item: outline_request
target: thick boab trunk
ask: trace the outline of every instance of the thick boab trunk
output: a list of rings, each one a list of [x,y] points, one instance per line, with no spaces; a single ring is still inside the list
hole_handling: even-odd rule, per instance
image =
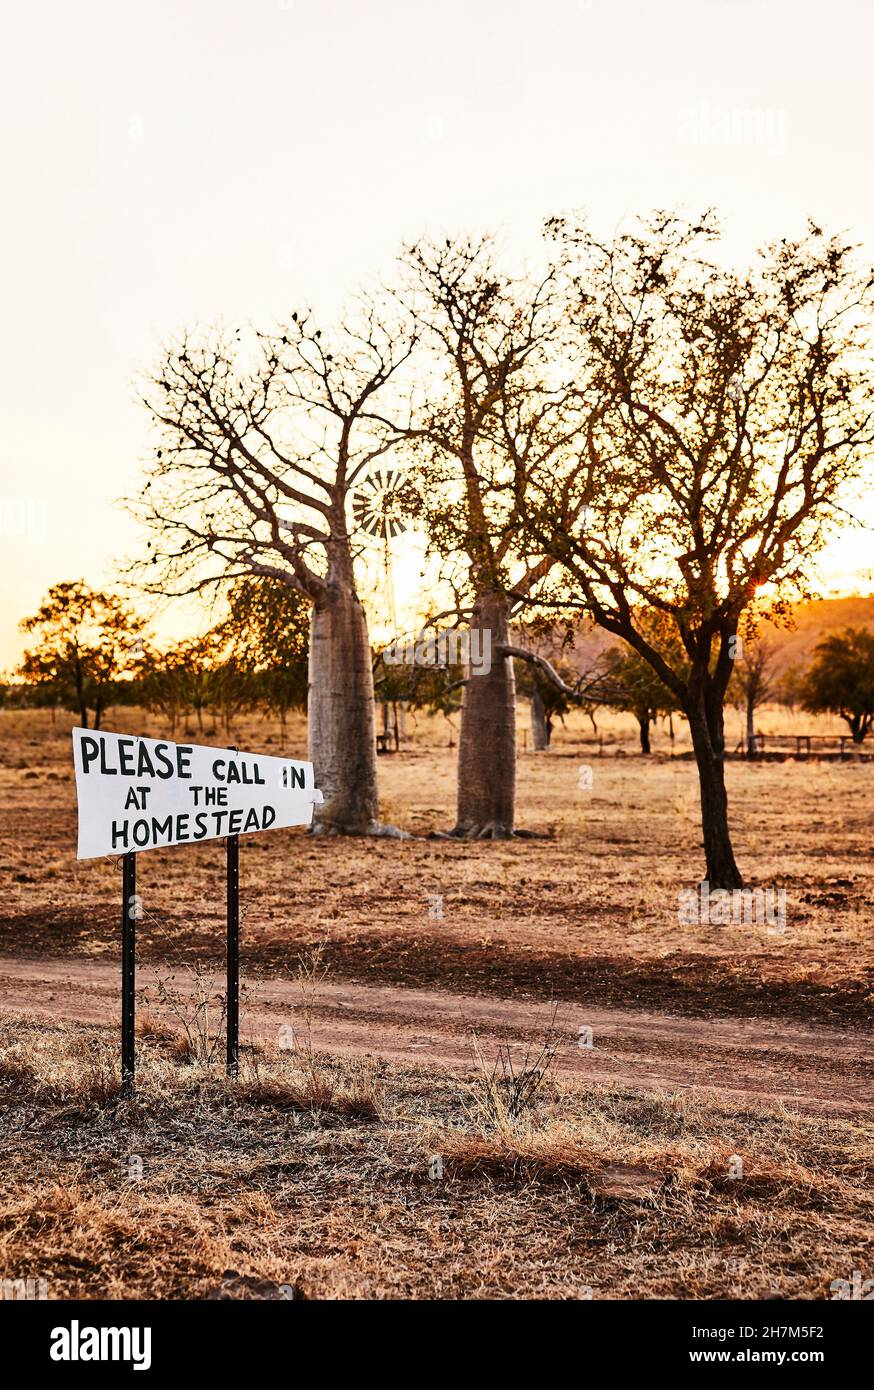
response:
[[[507,600],[496,593],[487,593],[476,599],[471,620],[471,632],[481,634],[481,652],[491,652],[490,668],[472,666],[465,687],[462,707],[458,767],[457,822],[451,834],[471,838],[509,838],[514,832],[515,778],[515,681],[512,659],[497,655],[497,649],[509,644],[509,615]]]
[[[328,595],[315,602],[311,618],[309,668],[308,715],[309,756],[314,765],[316,786],[321,789],[325,802],[316,808],[313,828],[317,833],[368,834],[376,832],[378,808],[372,667],[366,617],[352,586],[333,584]]]

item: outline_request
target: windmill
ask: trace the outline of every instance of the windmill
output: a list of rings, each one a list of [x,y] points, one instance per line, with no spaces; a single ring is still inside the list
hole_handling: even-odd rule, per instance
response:
[[[385,602],[393,637],[397,635],[397,618],[391,554],[391,541],[409,528],[406,518],[410,515],[412,501],[409,484],[401,470],[389,468],[373,469],[352,492],[351,508],[353,520],[357,531],[382,543]],[[377,737],[378,752],[389,752],[389,703],[383,701],[383,733]],[[393,702],[393,730],[395,750],[399,748],[399,734],[397,702]]]
[[[409,485],[400,469],[385,468],[373,470],[352,493],[352,515],[357,530],[382,542],[386,607],[393,635],[397,634],[397,618],[391,556],[391,540],[408,529],[407,517],[410,513],[410,494]]]

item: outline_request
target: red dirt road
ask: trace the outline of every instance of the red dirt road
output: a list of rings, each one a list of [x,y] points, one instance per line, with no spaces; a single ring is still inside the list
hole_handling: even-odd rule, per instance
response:
[[[598,1009],[562,1003],[555,1020],[562,1041],[554,1067],[565,1082],[597,1082],[728,1098],[847,1119],[874,1120],[874,1034],[748,1018],[705,1020],[628,1010]],[[472,1064],[470,1038],[475,1032],[486,1057],[491,1059],[498,1044],[511,1044],[522,1059],[529,1048],[535,1053],[552,1018],[552,1006],[537,1002],[395,987],[319,982],[310,1005],[298,981],[257,979],[245,986],[241,1022],[244,1038],[277,1041],[283,1024],[302,1030],[309,1011],[312,1042],[317,1050],[346,1055],[369,1054],[397,1062],[468,1071]],[[119,970],[109,963],[76,959],[61,961],[0,957],[0,1010],[7,1014],[96,1023],[112,1022],[119,1013]],[[153,997],[155,983],[168,973],[144,964],[138,972],[138,996]],[[172,986],[184,992],[192,988],[193,974],[175,971]],[[580,1046],[580,1029],[592,1029],[592,1047]],[[224,987],[222,978],[214,978],[216,993]]]

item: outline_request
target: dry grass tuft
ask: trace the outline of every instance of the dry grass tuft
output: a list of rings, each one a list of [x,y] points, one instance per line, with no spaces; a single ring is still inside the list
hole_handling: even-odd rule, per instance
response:
[[[557,1004],[542,1041],[527,1049],[520,1060],[514,1059],[511,1045],[499,1046],[496,1058],[491,1064],[487,1061],[477,1036],[472,1037],[471,1043],[476,1072],[476,1082],[472,1089],[474,1108],[489,1123],[501,1132],[511,1132],[535,1106],[542,1096],[545,1084],[559,1047],[559,1037],[556,1027]]]
[[[145,1040],[157,1042],[175,1042],[178,1034],[166,1021],[155,1014],[149,1008],[141,1006],[137,1009],[135,1029],[136,1036]]]
[[[251,1063],[251,1075],[242,1082],[236,1093],[244,1103],[272,1107],[276,1109],[318,1113],[326,1112],[352,1120],[376,1121],[380,1116],[380,1092],[372,1065],[353,1061],[347,1069],[345,1080],[341,1080],[328,1064],[320,1061],[310,1050],[303,1054],[292,1054],[292,1063],[283,1062],[278,1069],[263,1074],[261,1058]],[[270,1053],[261,1053],[267,1056],[269,1066]]]
[[[542,1143],[532,1142],[511,1144],[505,1139],[471,1136],[450,1141],[446,1146],[446,1169],[450,1176],[485,1178],[500,1182],[519,1183],[567,1183],[582,1186],[593,1192],[593,1181],[606,1165],[602,1158],[571,1142],[545,1136]]]
[[[94,1296],[95,1286],[109,1297],[150,1296],[177,1297],[190,1293],[193,1284],[219,1274],[228,1265],[230,1252],[225,1235],[213,1232],[194,1199],[179,1196],[154,1199],[126,1189],[110,1195],[95,1193],[83,1182],[39,1184],[16,1196],[0,1214],[0,1267],[7,1269],[32,1269],[48,1281],[50,1297],[85,1297]]]

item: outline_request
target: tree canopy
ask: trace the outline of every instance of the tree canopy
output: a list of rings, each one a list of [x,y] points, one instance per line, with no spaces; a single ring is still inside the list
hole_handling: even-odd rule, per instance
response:
[[[866,628],[847,628],[843,632],[832,634],[816,646],[813,662],[801,685],[803,708],[814,713],[833,713],[847,723],[854,742],[861,743],[874,726],[874,635]]]
[[[28,682],[42,691],[49,701],[78,713],[82,727],[88,727],[89,710],[93,711],[94,727],[99,728],[104,708],[119,691],[119,682],[139,671],[144,655],[142,636],[145,624],[118,597],[91,589],[81,580],[53,584],[39,610],[21,622],[22,630],[37,639],[25,652],[18,673]]]

